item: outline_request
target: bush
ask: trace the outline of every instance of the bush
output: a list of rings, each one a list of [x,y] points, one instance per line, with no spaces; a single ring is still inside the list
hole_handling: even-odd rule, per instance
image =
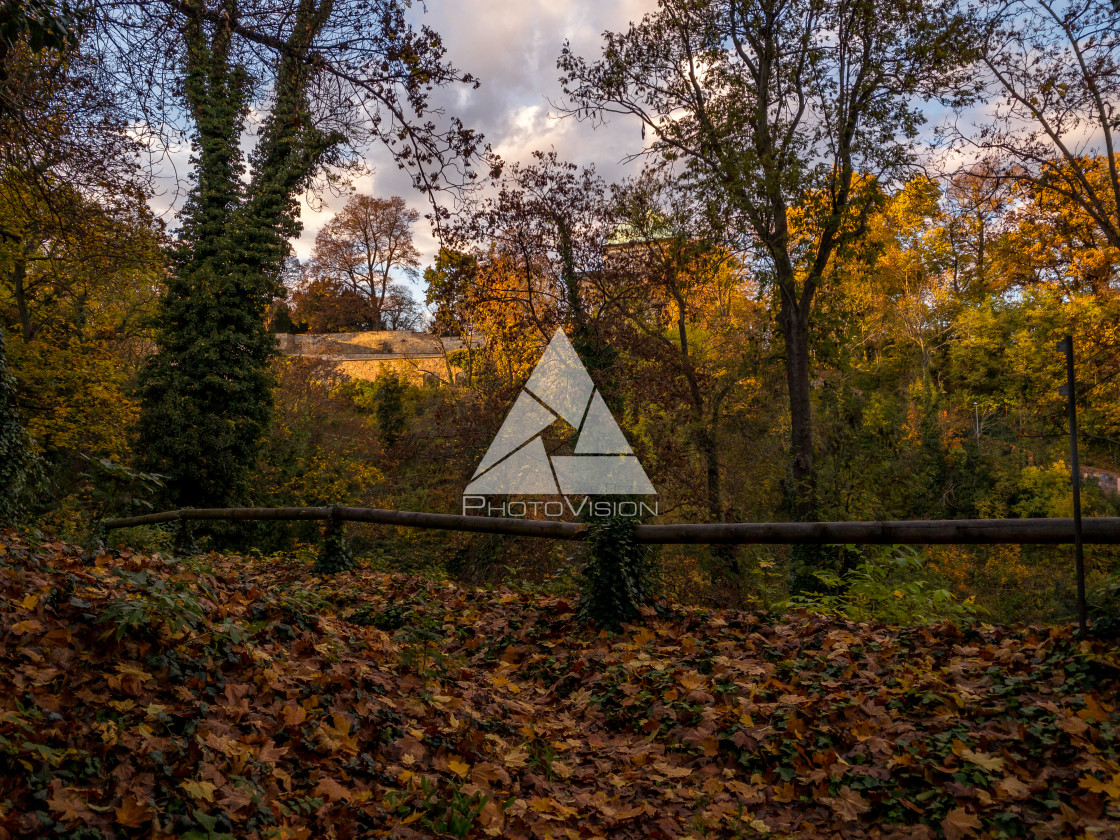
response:
[[[926,580],[918,579],[922,566],[914,549],[907,546],[890,546],[885,549],[861,548],[849,545],[844,550],[862,555],[864,559],[845,572],[819,571],[813,573],[825,588],[824,592],[795,595],[776,606],[782,610],[802,609],[827,615],[841,616],[853,621],[875,621],[890,624],[923,624],[943,620],[961,620],[978,612],[971,599],[959,603],[947,589],[932,588]]]
[[[204,622],[204,610],[196,596],[192,593],[188,582],[164,578],[146,571],[133,572],[117,568],[113,573],[127,582],[133,591],[129,595],[109,602],[99,619],[100,623],[110,625],[114,636],[118,640],[133,634],[155,639],[163,631],[174,637],[188,631],[196,631]]]
[[[1087,593],[1087,603],[1092,635],[1102,638],[1120,638],[1120,573],[1113,573]]]

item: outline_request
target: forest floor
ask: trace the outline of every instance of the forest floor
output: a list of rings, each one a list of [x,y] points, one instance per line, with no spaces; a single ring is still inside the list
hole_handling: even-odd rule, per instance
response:
[[[1114,644],[1075,640],[1069,628],[926,627],[890,628],[805,616],[779,617],[671,606],[618,634],[599,633],[577,621],[574,604],[563,599],[362,571],[316,579],[304,561],[211,555],[181,561],[122,550],[91,557],[61,542],[29,543],[10,531],[0,541],[0,838],[364,838],[371,837],[638,838],[713,837],[978,838],[983,837],[1120,838],[1120,654]]]

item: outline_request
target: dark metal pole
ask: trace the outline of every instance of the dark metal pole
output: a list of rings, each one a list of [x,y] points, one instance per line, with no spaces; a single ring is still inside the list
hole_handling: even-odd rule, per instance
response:
[[[1081,501],[1080,494],[1080,473],[1078,451],[1076,405],[1076,389],[1074,365],[1074,347],[1072,335],[1067,335],[1058,345],[1059,351],[1064,351],[1066,357],[1067,383],[1059,392],[1068,397],[1073,505],[1074,546],[1078,601],[1078,618],[1080,634],[1085,635],[1087,630],[1087,613],[1082,533]]]

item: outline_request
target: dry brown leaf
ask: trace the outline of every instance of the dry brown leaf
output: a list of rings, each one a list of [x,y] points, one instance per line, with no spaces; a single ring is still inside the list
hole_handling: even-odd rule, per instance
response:
[[[968,812],[963,808],[959,807],[950,811],[942,821],[941,826],[947,840],[957,840],[973,836],[976,830],[980,828],[981,823],[978,816]]]
[[[131,794],[126,794],[115,811],[117,822],[126,827],[133,828],[140,828],[153,817],[155,812],[147,802],[142,802]]]
[[[349,790],[330,777],[323,777],[319,781],[313,791],[317,794],[323,796],[329,801],[333,802],[342,801],[347,801],[351,799],[351,794]]]

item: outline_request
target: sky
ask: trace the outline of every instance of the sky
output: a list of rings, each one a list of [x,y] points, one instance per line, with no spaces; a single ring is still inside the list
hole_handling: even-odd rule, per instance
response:
[[[412,6],[413,23],[424,23],[440,33],[447,50],[446,57],[458,70],[471,73],[482,82],[476,91],[463,86],[439,92],[432,99],[481,134],[504,160],[528,162],[532,151],[555,149],[560,158],[581,165],[594,163],[599,174],[610,182],[637,172],[638,163],[623,164],[623,159],[645,146],[638,121],[619,117],[605,127],[558,117],[552,104],[564,102],[556,62],[566,38],[576,53],[590,59],[600,56],[603,30],[619,31],[656,8],[656,0],[432,0]],[[430,211],[426,196],[415,191],[407,172],[402,172],[382,146],[369,147],[365,158],[373,174],[353,179],[355,191],[379,197],[401,196],[422,215],[413,232],[423,268],[432,262],[439,247],[423,215]],[[314,202],[302,202],[303,233],[293,244],[294,253],[303,261],[310,257],[317,232],[345,204],[347,196],[319,195]],[[154,208],[174,227],[174,212],[185,192],[182,179],[189,174],[189,149],[180,148],[169,155],[162,174],[164,190],[152,200]],[[421,283],[413,282],[413,293],[422,298]]]
[[[592,163],[608,181],[635,170],[635,165],[624,166],[621,159],[644,146],[638,122],[621,121],[594,129],[590,123],[558,118],[549,102],[563,102],[556,61],[566,38],[578,54],[589,58],[599,56],[603,30],[620,30],[657,6],[655,0],[516,0],[428,0],[426,14],[414,16],[441,34],[447,50],[447,59],[459,70],[471,73],[482,81],[478,90],[449,90],[437,100],[469,127],[481,132],[493,149],[505,160],[528,162],[532,151],[555,149],[560,158],[582,165]],[[382,147],[371,148],[365,156],[374,173],[353,182],[358,191],[380,197],[401,196],[422,215],[430,210],[426,197],[414,191],[408,174],[401,171]],[[304,234],[292,245],[302,261],[311,254],[316,233],[345,203],[346,197],[326,196],[326,206],[316,210],[303,203]],[[438,247],[424,218],[415,227],[415,239],[423,265],[431,264]]]
[[[424,23],[442,35],[449,63],[481,80],[478,90],[463,86],[436,92],[432,100],[485,137],[485,142],[507,162],[529,162],[532,150],[555,150],[561,159],[582,165],[594,163],[598,172],[609,181],[637,172],[637,164],[623,165],[623,157],[644,147],[639,123],[623,120],[596,128],[572,118],[560,119],[549,102],[563,102],[556,61],[567,38],[577,53],[590,59],[600,55],[603,31],[618,31],[657,7],[654,0],[430,0],[415,4],[410,15],[415,26]],[[414,189],[409,174],[400,170],[383,146],[371,146],[364,155],[372,174],[353,179],[353,190],[383,198],[399,195],[422,215],[413,232],[423,268],[432,263],[439,247],[424,216],[430,209],[427,197]],[[185,197],[191,150],[185,146],[166,150],[155,176],[159,187],[151,202],[154,210],[174,229],[176,211]],[[321,194],[301,204],[302,235],[291,244],[301,262],[311,256],[317,231],[345,204],[348,195]],[[422,299],[422,283],[412,282],[413,292]]]

